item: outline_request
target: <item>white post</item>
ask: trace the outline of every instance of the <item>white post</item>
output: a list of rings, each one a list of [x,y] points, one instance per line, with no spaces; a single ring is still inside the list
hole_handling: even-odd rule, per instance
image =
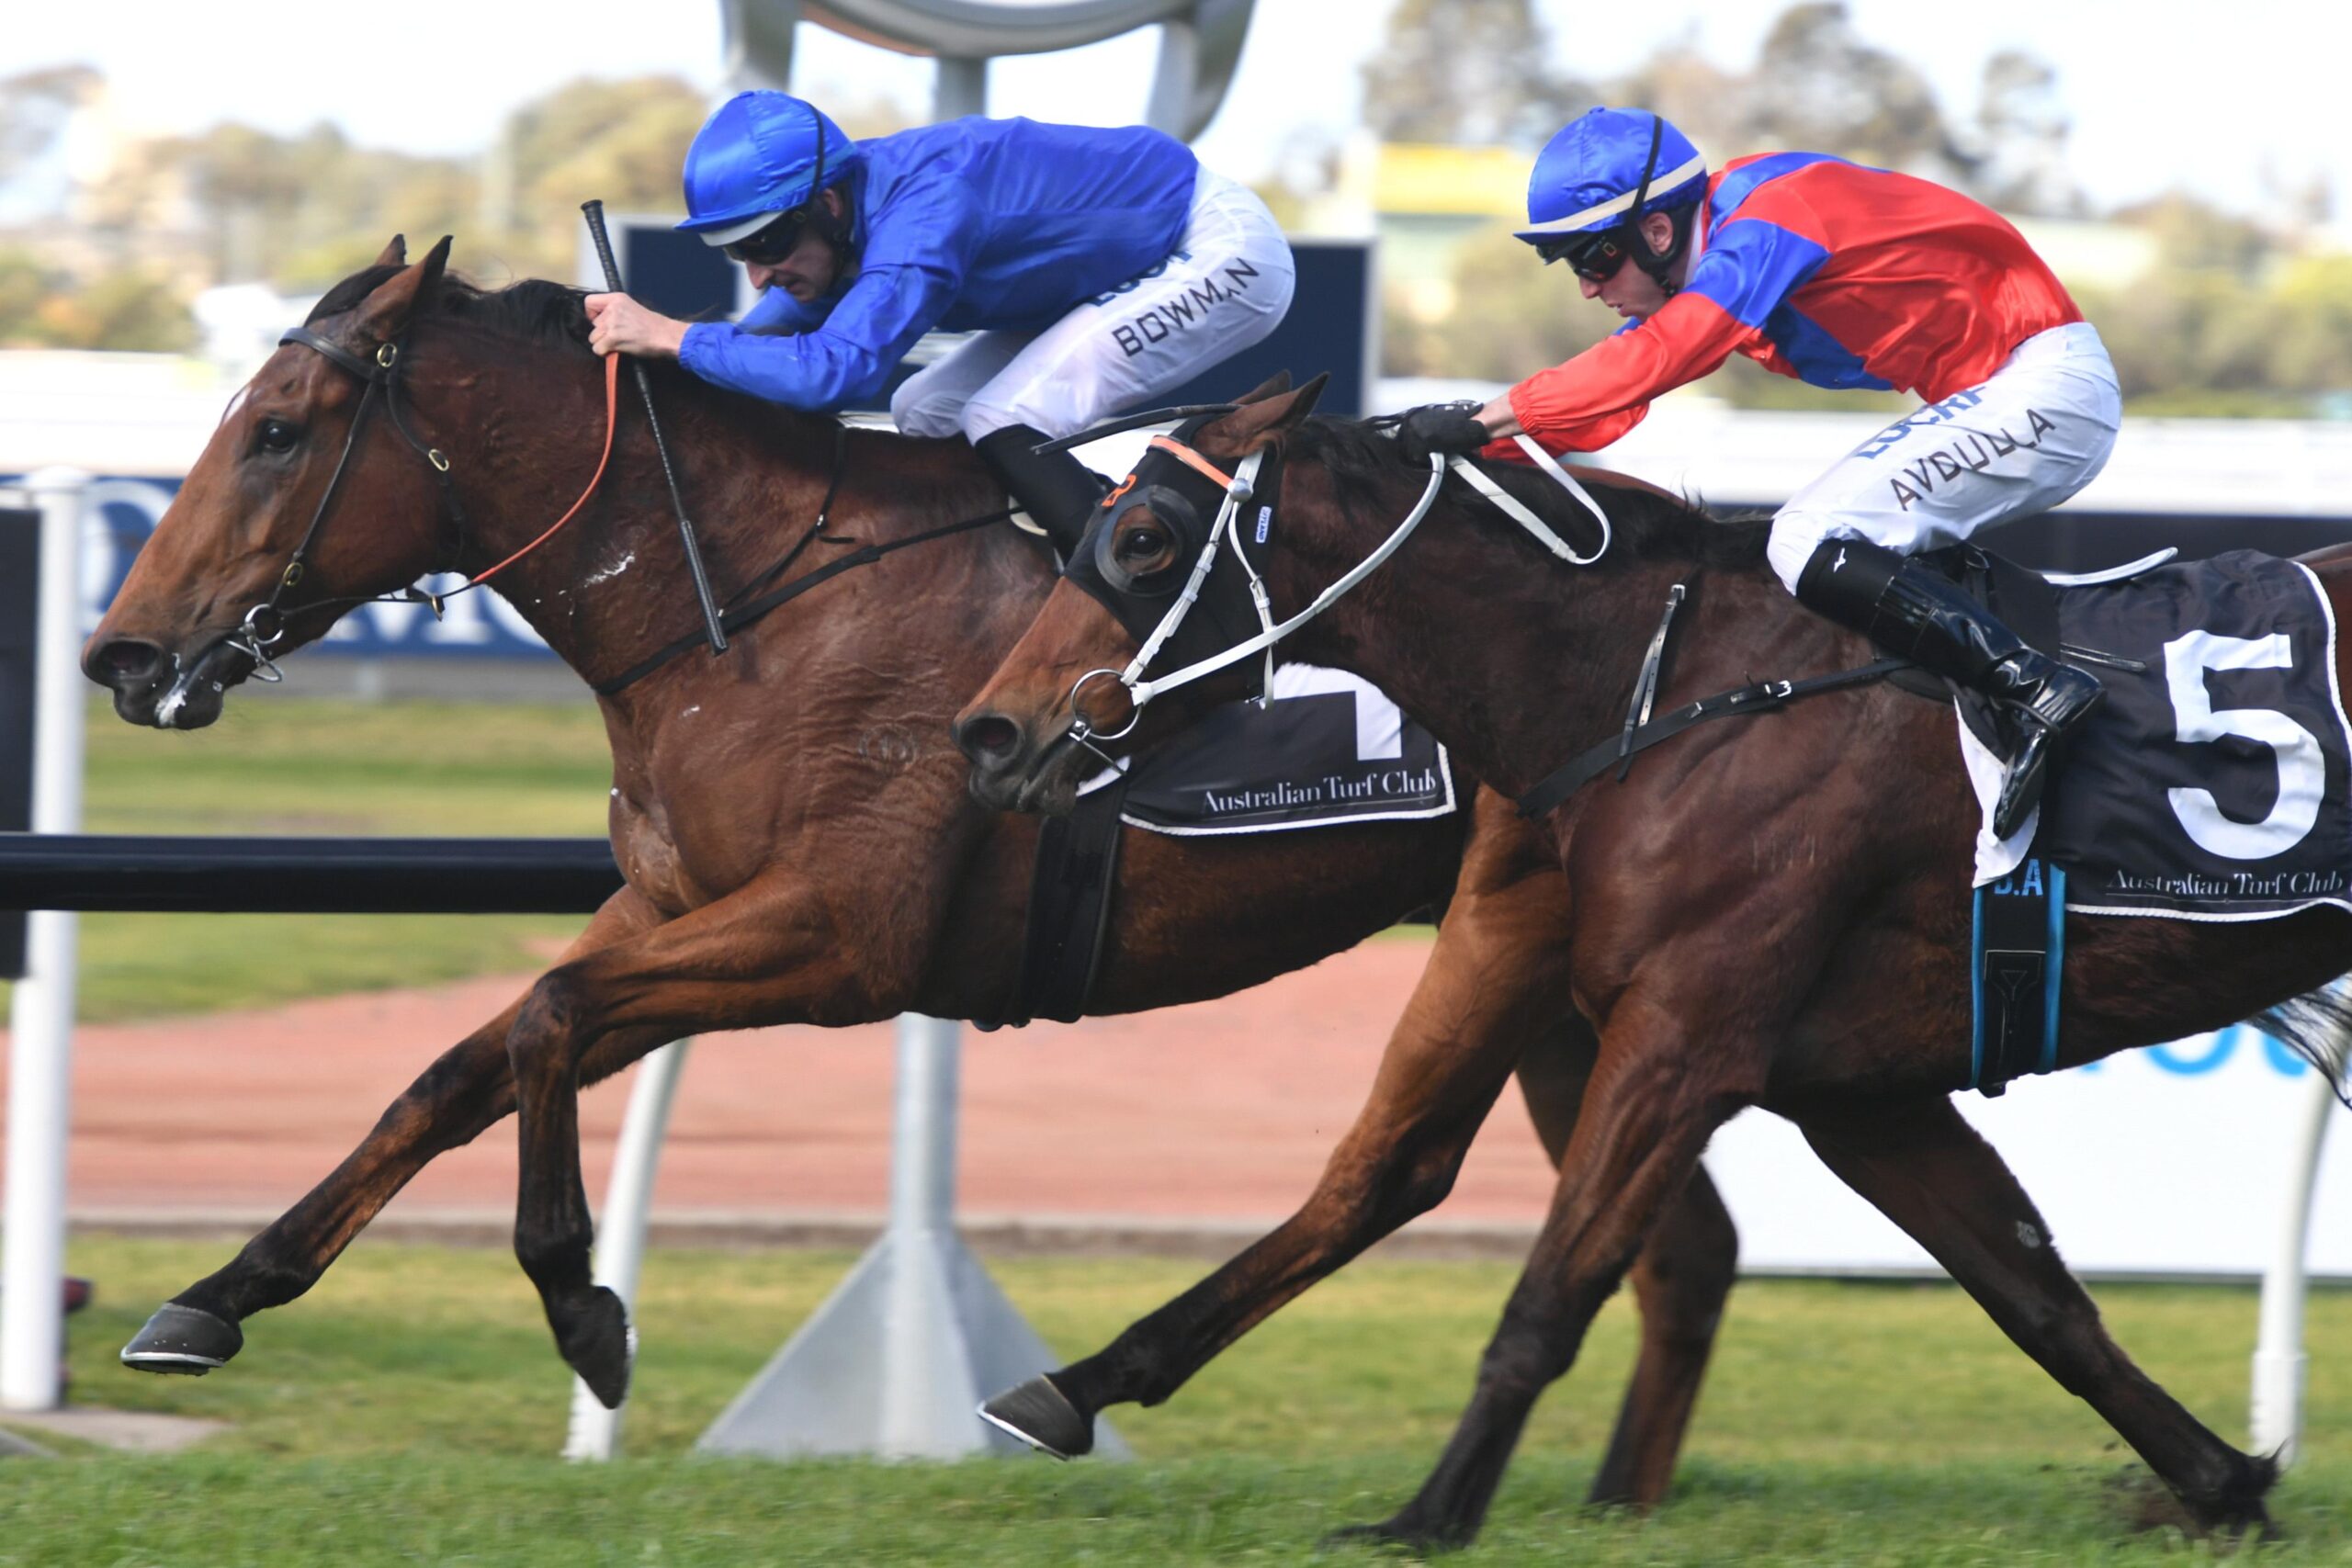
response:
[[[2293,1463],[2299,1444],[2307,1357],[2302,1348],[2308,1228],[2324,1136],[2335,1102],[2333,1088],[2324,1076],[2312,1071],[2306,1111],[2290,1162],[2288,1182],[2273,1258],[2264,1278],[2260,1299],[2257,1345],[2252,1358],[2251,1445],[2256,1452],[2275,1451],[2282,1467]]]
[[[605,1205],[598,1217],[594,1273],[595,1282],[614,1291],[629,1311],[633,1328],[636,1324],[636,1296],[650,1217],[650,1208],[669,1115],[691,1040],[678,1040],[650,1054],[639,1065],[616,1147]],[[621,1417],[627,1408],[606,1409],[582,1381],[575,1376],[565,1458],[575,1461],[607,1461],[616,1452]]]
[[[953,1280],[946,1250],[959,1246],[953,1228],[960,1044],[957,1022],[909,1013],[898,1020],[890,1203],[887,1233],[900,1244],[883,1292],[879,1450],[889,1457],[933,1456],[976,1447],[957,1427],[968,1423],[968,1402],[960,1396],[975,1382],[963,1341],[952,1322]]]
[[[71,1050],[74,1010],[77,921],[73,913],[38,910],[28,917],[27,976],[14,987],[6,1136],[5,1210],[0,1216],[0,1408],[20,1411],[51,1410],[60,1404]],[[79,585],[83,497],[88,476],[74,470],[49,468],[23,481],[41,516],[35,700],[34,831],[74,833],[80,826],[85,694],[78,666],[83,633]]]

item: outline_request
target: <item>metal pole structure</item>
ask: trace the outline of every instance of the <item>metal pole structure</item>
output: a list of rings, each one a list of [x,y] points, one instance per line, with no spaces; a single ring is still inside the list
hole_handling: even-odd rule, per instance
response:
[[[629,1310],[633,1325],[638,1286],[660,1156],[673,1100],[691,1041],[680,1040],[653,1052],[640,1063],[617,1144],[605,1206],[598,1217],[594,1281],[614,1291]],[[606,1461],[616,1452],[621,1418],[627,1408],[606,1409],[582,1381],[575,1377],[565,1459]]]
[[[2334,1089],[2325,1076],[2313,1071],[2305,1113],[2290,1162],[2288,1182],[2273,1258],[2265,1274],[2260,1297],[2258,1342],[2252,1358],[2251,1445],[2256,1452],[2274,1451],[2282,1467],[2293,1463],[2299,1447],[2307,1356],[2302,1348],[2308,1230],[2326,1130],[2336,1103]]]
[[[0,1409],[47,1411],[60,1404],[62,1342],[66,1165],[78,916],[67,912],[36,911],[28,918],[27,974],[13,991],[4,1209],[0,1214]],[[87,475],[51,468],[29,475],[23,485],[41,514],[32,826],[37,832],[73,833],[80,825],[85,695],[78,664],[82,635],[79,587],[83,496]]]
[[[943,56],[936,61],[933,118],[934,122],[986,113],[988,59]]]
[[[697,1442],[699,1450],[783,1457],[824,1453],[942,1460],[980,1453],[1022,1453],[1024,1446],[978,1419],[978,1401],[1052,1368],[1057,1360],[959,1240],[953,1228],[957,1025],[910,1013],[899,1021],[891,1197],[888,1229],[843,1281]],[[1127,1458],[1126,1447],[1106,1426],[1097,1425],[1097,1457]]]

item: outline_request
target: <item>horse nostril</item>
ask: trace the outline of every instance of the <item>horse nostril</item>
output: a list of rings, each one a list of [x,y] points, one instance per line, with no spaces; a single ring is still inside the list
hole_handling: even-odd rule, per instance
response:
[[[983,765],[1002,764],[1017,754],[1022,739],[1022,731],[1019,726],[1001,714],[985,713],[968,717],[956,727],[956,739],[960,749],[973,762]]]
[[[161,667],[163,653],[159,646],[139,639],[119,637],[92,651],[85,662],[85,672],[97,683],[116,688],[150,680]]]

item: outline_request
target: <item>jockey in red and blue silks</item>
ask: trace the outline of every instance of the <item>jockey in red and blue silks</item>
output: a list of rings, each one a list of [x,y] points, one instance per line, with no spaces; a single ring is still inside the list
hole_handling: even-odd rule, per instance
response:
[[[2101,689],[2091,674],[2037,651],[1945,578],[1904,558],[2066,500],[2103,468],[2120,423],[2120,395],[2108,354],[2063,287],[2013,226],[1980,203],[1929,182],[1815,153],[1785,152],[1736,159],[1715,175],[1679,131],[1646,110],[1593,109],[1555,136],[1534,165],[1523,240],[1575,270],[1586,296],[1613,307],[1630,324],[1592,349],[1527,378],[1480,409],[1444,404],[1408,412],[1398,432],[1408,457],[1473,449],[1523,431],[1555,452],[1605,446],[1642,419],[1655,396],[1709,373],[1736,353],[1818,387],[1910,390],[1926,403],[1847,455],[1777,513],[1767,554],[1799,601],[1920,665],[1992,695],[2018,716],[2022,739],[1994,807],[1995,833],[2006,840],[2028,827],[2052,748],[2096,706]]]
[[[1101,490],[1076,457],[1029,450],[1170,390],[1274,329],[1294,290],[1292,253],[1264,203],[1246,188],[1202,167],[1184,144],[1148,128],[1097,129],[972,117],[857,142],[808,102],[778,92],[746,92],[718,107],[697,134],[684,162],[685,230],[744,265],[762,299],[737,322],[686,323],[661,316],[620,294],[588,297],[596,350],[673,355],[701,378],[796,408],[826,412],[878,392],[921,336],[936,327],[974,337],[902,384],[890,400],[898,428],[911,435],[967,437],[1006,489],[1058,542],[1074,542]]]

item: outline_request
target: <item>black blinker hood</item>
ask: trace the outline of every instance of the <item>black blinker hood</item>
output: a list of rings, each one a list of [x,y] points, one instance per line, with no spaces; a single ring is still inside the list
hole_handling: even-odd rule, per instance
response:
[[[1095,511],[1063,575],[1104,605],[1141,648],[1173,606],[1200,558],[1227,495],[1214,481],[1168,452],[1152,447]],[[1220,547],[1197,601],[1144,673],[1147,678],[1209,658],[1256,635],[1262,629],[1249,591],[1249,576],[1233,558],[1237,541],[1229,536]],[[1116,520],[1137,506],[1145,507],[1176,538],[1176,558],[1168,566],[1136,580],[1119,570],[1108,556]],[[1273,510],[1281,478],[1281,451],[1277,445],[1264,450],[1250,499],[1238,502],[1233,533],[1261,575],[1273,536]],[[1264,660],[1256,658],[1236,667],[1250,682],[1249,695],[1262,696]],[[1185,421],[1170,438],[1187,446],[1216,414]]]

